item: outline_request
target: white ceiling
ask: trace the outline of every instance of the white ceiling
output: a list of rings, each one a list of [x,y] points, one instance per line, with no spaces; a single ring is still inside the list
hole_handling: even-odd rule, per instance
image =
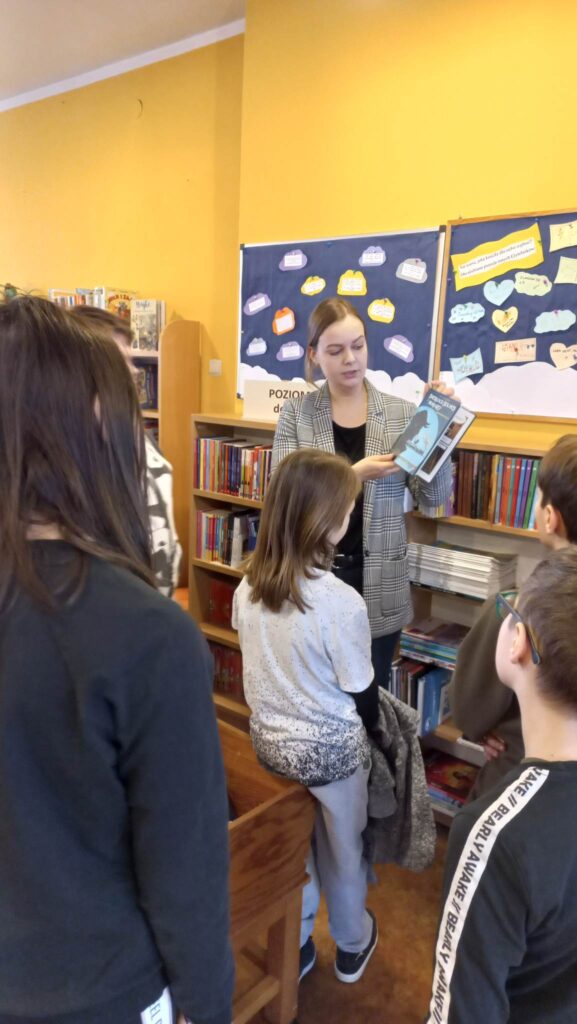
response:
[[[5,108],[12,99],[65,81],[139,55],[186,40],[192,49],[196,42],[189,38],[209,32],[206,42],[212,42],[211,32],[245,17],[245,0],[0,0],[0,101]]]

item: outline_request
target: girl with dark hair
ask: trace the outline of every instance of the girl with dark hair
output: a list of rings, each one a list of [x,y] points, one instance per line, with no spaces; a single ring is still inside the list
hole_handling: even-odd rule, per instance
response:
[[[431,483],[426,484],[397,469],[392,453],[393,444],[416,411],[412,403],[378,390],[366,379],[368,353],[363,321],[355,307],[345,299],[333,296],[319,303],[310,315],[307,355],[307,376],[310,382],[318,371],[326,380],[319,390],[285,403],[281,411],[273,444],[273,467],[291,452],[303,447],[314,447],[347,456],[362,488],[351,518],[350,525],[336,552],[333,570],[360,593],[367,603],[372,637],[372,653],[376,683],[387,687],[391,662],[401,629],[412,619],[404,511],[405,487],[409,484],[422,512],[438,507],[448,499],[451,487],[451,469],[448,461]],[[440,380],[425,386],[453,394]]]
[[[144,485],[144,440],[136,395],[127,366],[113,342],[93,333],[58,307],[42,299],[22,298],[0,307],[0,1024],[137,1024],[154,1013],[155,1024],[173,1020],[169,989],[180,1010],[199,1024],[229,1024],[233,970],[228,940],[226,791],[211,696],[210,653],[191,618],[156,592],[152,575]]]
[[[368,867],[363,855],[362,834],[367,822],[367,787],[370,763],[367,729],[376,724],[379,706],[373,699],[370,633],[365,601],[350,587],[329,571],[335,547],[346,532],[360,482],[345,459],[310,448],[289,455],[275,471],[265,499],[255,550],[233,600],[233,624],[238,627],[243,659],[243,687],[251,712],[250,735],[259,759],[268,769],[306,785],[317,803],[313,846],[307,868],[311,879],[303,892],[300,977],[313,968],[316,957],[312,934],[321,888],[328,902],[330,931],[337,945],[335,971],[340,981],[351,983],[360,979],[377,944],[376,918],[365,908]]]

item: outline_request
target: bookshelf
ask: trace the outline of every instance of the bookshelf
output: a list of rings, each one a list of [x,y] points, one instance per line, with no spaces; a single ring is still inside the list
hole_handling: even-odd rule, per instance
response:
[[[429,543],[438,539],[484,551],[512,552],[518,555],[518,584],[528,575],[541,556],[536,531],[514,528],[462,516],[433,519],[412,512],[408,517],[408,539]],[[196,511],[220,508],[260,508],[263,502],[191,487],[190,517],[189,608],[207,639],[237,650],[239,646],[236,631],[208,623],[208,594],[211,577],[239,579],[243,576],[241,570],[219,563],[196,557]],[[482,604],[481,600],[416,584],[413,588],[413,601],[416,619],[434,616],[471,626]],[[215,415],[193,414],[191,452],[198,437],[217,436],[236,439],[244,438],[250,443],[271,444],[276,423]],[[481,746],[466,740],[451,721],[445,721],[432,733],[423,739],[424,748],[432,747],[479,766],[485,762]],[[242,702],[215,692],[215,701],[220,717],[238,726],[248,729],[248,710]],[[543,455],[548,448],[524,447],[515,435],[515,444],[467,445],[469,449],[536,457]],[[436,819],[447,825],[452,817],[451,809],[435,804]]]

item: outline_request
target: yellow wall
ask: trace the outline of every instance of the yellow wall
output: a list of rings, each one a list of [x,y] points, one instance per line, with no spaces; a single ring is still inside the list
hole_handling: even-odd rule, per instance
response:
[[[240,240],[246,242],[300,239],[433,226],[450,219],[576,207],[577,118],[574,111],[574,41],[577,36],[577,5],[571,0],[360,0],[248,0],[245,47],[240,210]],[[495,419],[483,442],[501,437],[503,424]],[[535,444],[545,435],[535,421],[527,428]]]
[[[237,37],[91,86],[0,114],[0,282],[10,281],[25,289],[103,285],[133,289],[144,297],[165,298],[168,315],[201,320],[204,326],[202,399],[204,409],[230,409],[234,404],[240,137],[243,37]],[[220,378],[207,376],[208,359],[219,354],[224,360],[224,375]]]

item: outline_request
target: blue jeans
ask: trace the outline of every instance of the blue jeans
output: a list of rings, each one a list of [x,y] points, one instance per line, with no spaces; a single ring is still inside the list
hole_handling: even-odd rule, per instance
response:
[[[388,690],[390,685],[390,676],[391,666],[401,631],[399,630],[394,633],[373,638],[371,644],[371,657],[376,680],[379,685]]]

